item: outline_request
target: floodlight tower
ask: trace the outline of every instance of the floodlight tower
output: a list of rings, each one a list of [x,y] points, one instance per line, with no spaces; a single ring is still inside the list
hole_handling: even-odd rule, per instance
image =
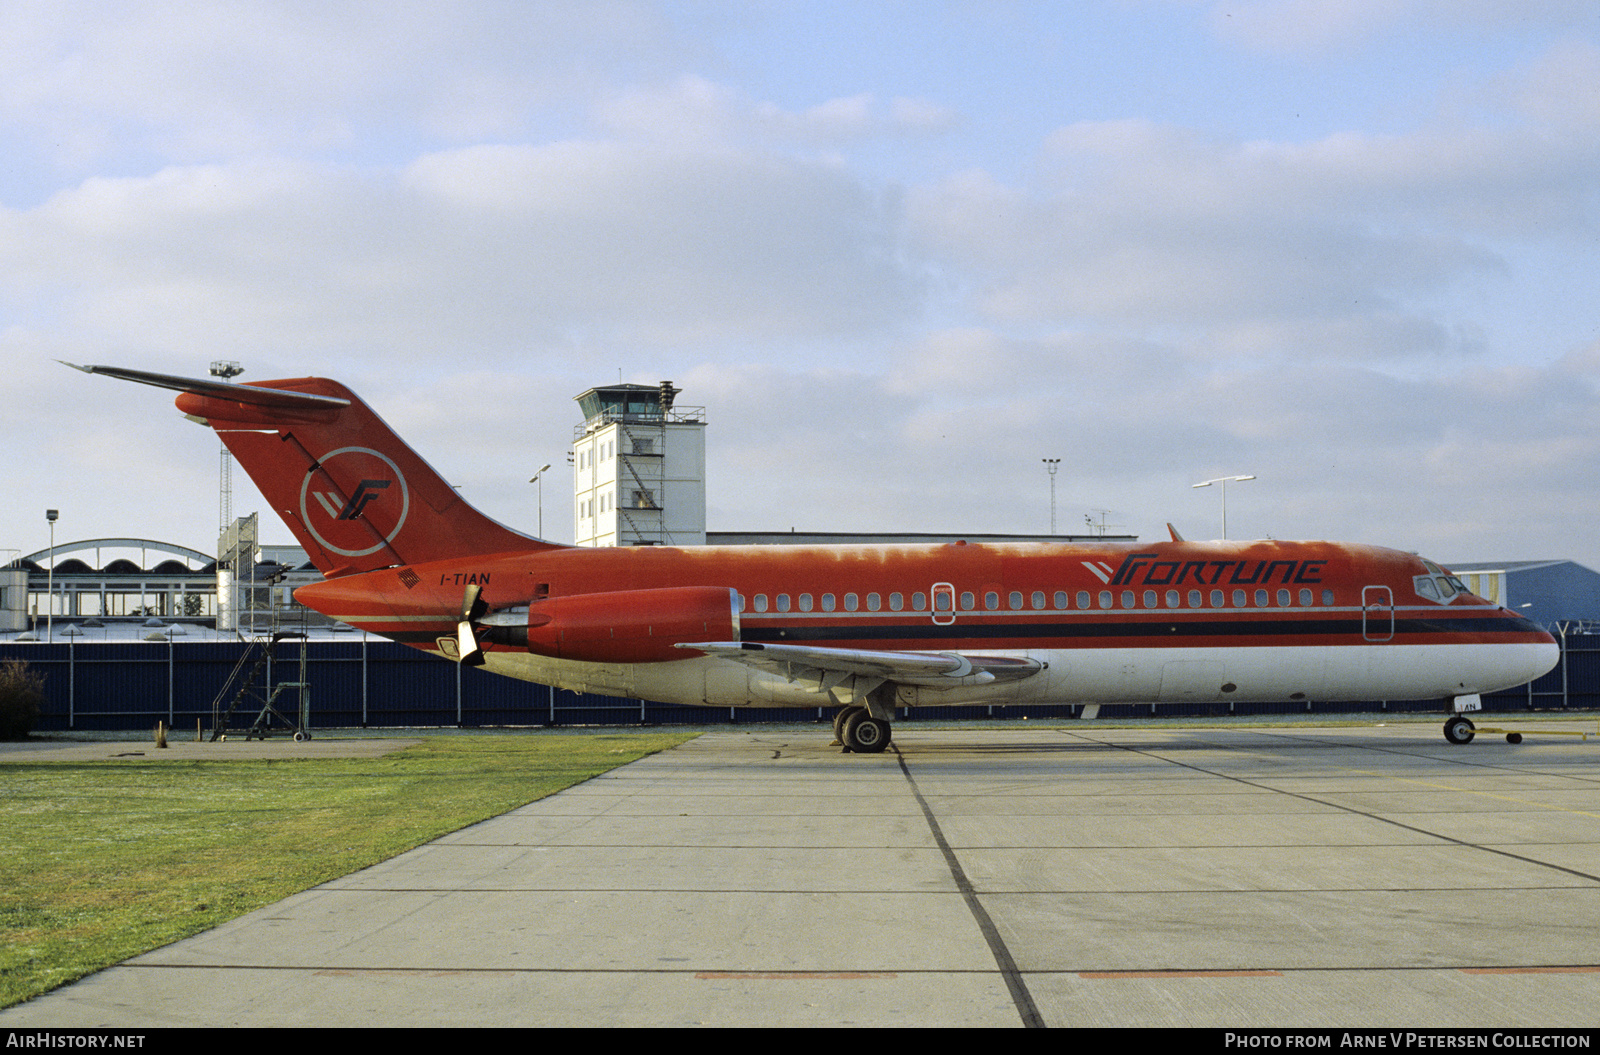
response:
[[[219,502],[219,532],[226,531],[232,521],[231,512],[231,455],[224,443],[221,449],[220,459]],[[238,361],[224,361],[220,360],[211,362],[209,370],[210,375],[228,382],[245,371]]]
[[[1042,461],[1049,475],[1050,481],[1050,534],[1055,536],[1057,527],[1056,514],[1056,495],[1055,480],[1061,458],[1043,458]]]

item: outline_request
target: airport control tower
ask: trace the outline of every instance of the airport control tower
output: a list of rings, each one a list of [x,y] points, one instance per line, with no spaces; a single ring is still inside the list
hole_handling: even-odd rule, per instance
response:
[[[704,408],[676,406],[677,389],[665,380],[658,385],[620,384],[590,389],[575,397],[586,420],[575,431],[573,454],[575,498],[575,541],[578,546],[698,545],[706,542]]]

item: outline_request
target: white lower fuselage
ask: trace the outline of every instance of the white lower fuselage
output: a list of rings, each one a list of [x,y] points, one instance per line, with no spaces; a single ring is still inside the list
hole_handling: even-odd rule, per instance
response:
[[[1532,680],[1555,664],[1557,645],[1535,644],[1491,644],[1294,646],[1250,648],[1111,648],[989,653],[1037,659],[1046,666],[1039,674],[1021,681],[940,689],[901,685],[895,699],[898,706],[1014,705],[1018,704],[1275,702],[1440,699],[1497,691]],[[830,707],[836,705],[818,679],[790,681],[722,659],[702,657],[667,663],[629,664],[584,663],[524,654],[490,653],[489,671],[570,690],[680,704],[719,707]]]

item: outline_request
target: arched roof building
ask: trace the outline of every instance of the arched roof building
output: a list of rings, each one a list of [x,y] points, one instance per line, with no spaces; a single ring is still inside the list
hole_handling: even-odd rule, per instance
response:
[[[157,617],[170,620],[211,621],[216,617],[217,571],[215,559],[200,551],[156,540],[133,538],[101,538],[62,543],[18,558],[0,572],[0,630],[21,631],[50,615],[57,621],[76,619],[138,619]]]

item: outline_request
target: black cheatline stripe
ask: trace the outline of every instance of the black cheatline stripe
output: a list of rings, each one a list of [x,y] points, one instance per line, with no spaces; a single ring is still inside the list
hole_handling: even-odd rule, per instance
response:
[[[987,944],[1005,982],[1024,1026],[1030,1028],[1045,1028],[1044,1022],[1016,964],[992,920],[978,899],[956,855],[946,839],[939,824],[910,771],[898,746],[891,743],[901,770],[920,808],[964,900]]]

